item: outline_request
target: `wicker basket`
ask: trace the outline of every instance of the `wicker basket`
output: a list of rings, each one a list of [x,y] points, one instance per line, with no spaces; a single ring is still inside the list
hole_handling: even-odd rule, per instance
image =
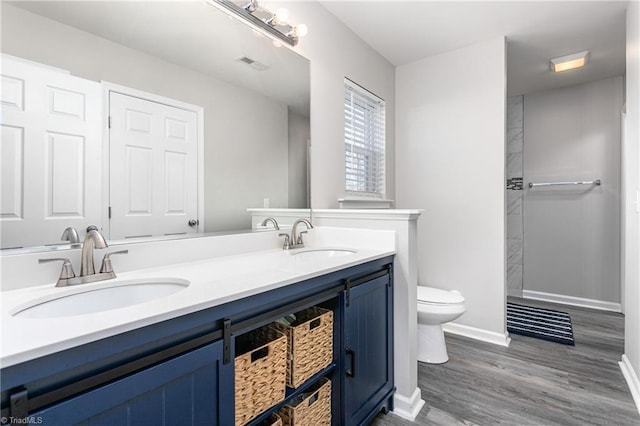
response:
[[[333,311],[316,307],[312,307],[295,313],[295,322],[290,325],[283,324],[279,322],[274,323],[288,338],[287,371],[287,385],[295,389],[308,379],[330,364],[333,358]]]
[[[272,324],[263,327],[237,337],[236,342],[235,375],[235,425],[244,425],[263,411],[285,399],[287,337],[276,329]]]
[[[276,413],[274,413],[269,416],[269,418],[261,422],[260,422],[258,426],[283,426],[283,423],[281,417]]]
[[[283,422],[283,426],[331,426],[331,381],[326,378],[321,378],[318,383],[302,394],[284,406],[278,413],[281,417]]]

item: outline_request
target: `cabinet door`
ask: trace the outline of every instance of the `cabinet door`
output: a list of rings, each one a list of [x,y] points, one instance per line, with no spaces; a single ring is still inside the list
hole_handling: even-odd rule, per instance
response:
[[[389,394],[393,387],[392,350],[392,290],[389,284],[390,276],[386,275],[350,289],[349,305],[345,305],[345,339],[344,370],[345,425],[357,425],[362,423]]]
[[[233,406],[233,397],[222,389],[233,389],[233,375],[232,364],[223,365],[223,342],[219,341],[192,351],[109,384],[67,400],[30,415],[36,419],[40,418],[45,425],[132,425],[220,425],[233,423],[233,412],[226,407]]]

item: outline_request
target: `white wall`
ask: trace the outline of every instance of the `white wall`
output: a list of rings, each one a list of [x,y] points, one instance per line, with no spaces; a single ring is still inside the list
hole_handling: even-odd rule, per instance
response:
[[[625,354],[623,358],[623,371],[632,391],[637,406],[640,412],[640,273],[639,269],[640,261],[640,217],[638,213],[637,197],[640,190],[640,47],[640,6],[638,2],[629,2],[627,12],[626,98],[626,113],[624,145],[625,161],[623,165],[623,178],[625,182],[623,227],[624,265],[623,275],[625,292]]]
[[[459,289],[465,298],[467,311],[456,323],[483,330],[505,341],[505,105],[505,40],[501,37],[460,49],[424,59],[398,68],[396,72],[397,163],[403,167],[397,167],[397,208],[424,208],[418,235],[419,258],[418,263],[419,284],[448,290]]]
[[[317,2],[270,2],[269,9],[276,10],[281,4],[289,9],[292,23],[303,22],[308,26],[309,32],[294,49],[311,60],[311,208],[338,208],[338,198],[344,197],[344,78],[347,77],[385,100],[386,104],[386,176],[387,198],[394,200],[395,176],[395,100],[394,67],[379,54],[359,38]]]
[[[247,206],[262,207],[264,197],[270,198],[271,207],[287,207],[288,192],[287,167],[287,106],[258,94],[179,66],[164,61],[158,58],[2,3],[2,52],[69,70],[74,75],[94,81],[104,80],[201,106],[205,108],[205,204],[207,231],[238,229],[250,229],[250,217],[246,211]],[[246,117],[252,117],[252,126],[246,126]]]
[[[622,77],[615,77],[574,86],[528,94],[524,96],[524,254],[524,290],[547,293],[613,303],[611,308],[620,303],[620,142],[623,89]],[[601,178],[602,186],[576,186],[528,188],[527,182],[588,181]]]

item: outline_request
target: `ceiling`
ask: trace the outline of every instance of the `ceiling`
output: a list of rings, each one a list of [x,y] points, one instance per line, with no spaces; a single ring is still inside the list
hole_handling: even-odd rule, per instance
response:
[[[625,18],[626,2],[610,1],[559,1],[545,2],[487,1],[319,0],[327,9],[390,62],[397,66],[500,36],[507,36],[507,87],[509,96],[580,83],[625,74]],[[201,2],[164,3],[162,9],[152,2],[100,2],[88,1],[46,2],[10,2],[15,5],[115,41],[150,53],[172,62],[225,79],[244,76],[253,90],[262,91],[271,88],[267,96],[283,98],[292,93],[286,102],[301,109],[308,104],[308,99],[293,98],[305,84],[308,93],[308,72],[292,72],[293,68],[309,67],[303,59],[294,65],[278,66],[279,56],[290,56],[291,50],[256,47],[255,35],[228,19],[212,7]],[[584,50],[591,51],[589,63],[582,69],[560,73],[550,73],[548,66],[549,59]],[[244,55],[274,67],[258,74],[234,60]],[[284,76],[280,82],[265,84],[264,79]],[[211,52],[222,52],[225,57],[214,57]],[[304,81],[295,80],[297,75],[307,75]]]
[[[399,66],[496,37],[507,36],[507,83],[509,96],[581,83],[624,74],[625,70],[625,20],[626,2],[610,1],[555,1],[551,2],[533,1],[526,2],[508,1],[487,2],[483,1],[464,2],[460,1],[342,1],[321,0],[322,5],[393,65]],[[561,73],[550,73],[549,59],[585,50],[590,50],[590,60],[585,68]]]
[[[251,90],[285,103],[295,111],[305,116],[309,116],[309,61],[286,47],[275,47],[270,38],[265,37],[211,5],[201,1],[166,1],[158,8],[159,3],[150,1],[91,1],[12,1],[6,3],[163,59],[167,61]],[[247,57],[267,66],[266,70],[258,71],[237,59]]]

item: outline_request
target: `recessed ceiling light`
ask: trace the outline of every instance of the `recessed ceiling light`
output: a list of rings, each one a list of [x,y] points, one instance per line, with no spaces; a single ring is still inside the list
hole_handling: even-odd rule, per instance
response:
[[[585,65],[588,59],[589,51],[581,52],[556,58],[550,60],[550,67],[553,72],[560,72],[569,70],[579,68]]]

